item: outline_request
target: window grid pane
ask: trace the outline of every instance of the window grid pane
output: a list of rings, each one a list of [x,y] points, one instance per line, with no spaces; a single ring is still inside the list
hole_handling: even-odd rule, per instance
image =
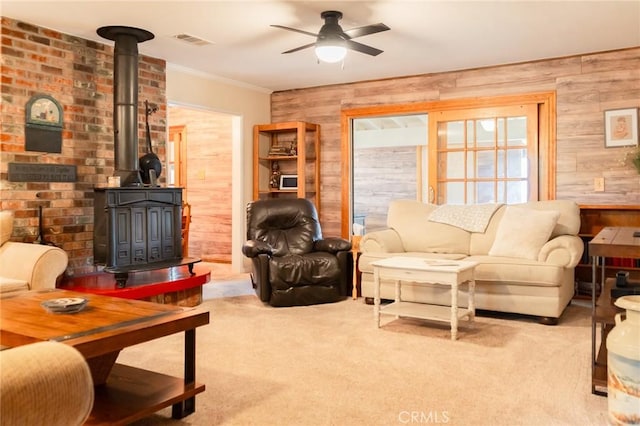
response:
[[[465,204],[499,202],[516,203],[527,201],[528,195],[527,129],[526,117],[497,117],[493,118],[473,119],[440,123],[438,135],[438,203]]]

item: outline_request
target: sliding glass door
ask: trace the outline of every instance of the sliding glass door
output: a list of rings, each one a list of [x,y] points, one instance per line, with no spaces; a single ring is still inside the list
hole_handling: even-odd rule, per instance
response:
[[[352,222],[353,231],[357,234],[385,227],[389,202],[394,199],[422,199],[427,177],[426,165],[427,161],[427,114],[413,114],[397,116],[371,117],[352,120],[352,209],[353,213]]]
[[[420,103],[356,108],[342,111],[342,237],[385,226],[388,207],[391,200],[405,198],[438,204],[514,203],[555,198],[555,92],[539,93],[488,98],[451,100]]]

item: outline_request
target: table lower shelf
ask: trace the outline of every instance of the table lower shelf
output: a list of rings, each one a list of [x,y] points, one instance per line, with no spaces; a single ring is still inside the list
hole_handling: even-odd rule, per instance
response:
[[[451,307],[449,306],[433,305],[421,303],[402,301],[398,301],[385,306],[381,306],[380,311],[381,314],[386,314],[430,320],[442,321],[447,322],[451,322]],[[469,316],[473,313],[467,308],[459,307],[457,314],[458,319],[462,319]]]
[[[85,425],[125,425],[151,415],[164,408],[191,398],[205,390],[205,385],[197,383],[191,384],[185,384],[184,379],[120,364],[115,364],[105,385],[96,386],[94,407],[90,416]]]

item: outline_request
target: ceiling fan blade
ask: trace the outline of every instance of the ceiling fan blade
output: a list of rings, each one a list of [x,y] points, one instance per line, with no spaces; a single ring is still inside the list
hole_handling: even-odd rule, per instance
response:
[[[383,52],[383,51],[361,43],[356,42],[352,40],[346,40],[346,47],[353,50],[366,54],[373,56],[376,56]]]
[[[279,25],[269,25],[273,27],[287,30],[315,37],[319,36],[317,34],[306,31],[293,28]]]
[[[296,52],[310,47],[315,46],[316,42],[312,43],[295,48],[284,52],[281,53],[284,54]]]
[[[377,23],[379,24],[374,24],[350,29],[343,32],[350,38],[354,38],[385,31],[390,30],[388,26],[382,23]]]

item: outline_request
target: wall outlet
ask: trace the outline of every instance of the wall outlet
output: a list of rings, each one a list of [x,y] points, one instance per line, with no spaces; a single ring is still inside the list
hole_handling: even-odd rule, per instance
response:
[[[605,188],[605,184],[604,177],[599,177],[601,178],[594,178],[594,191],[597,192],[604,192]]]

